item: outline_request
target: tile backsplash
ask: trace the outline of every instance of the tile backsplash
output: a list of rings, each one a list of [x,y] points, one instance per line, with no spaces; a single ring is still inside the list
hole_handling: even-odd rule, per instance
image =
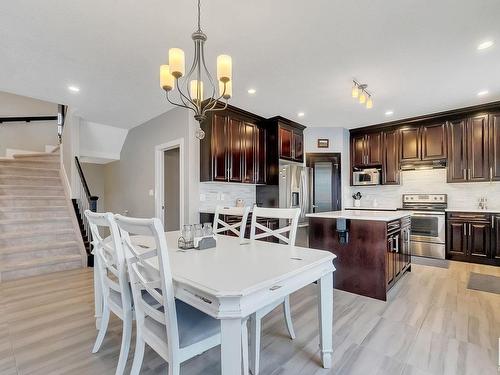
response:
[[[373,207],[375,202],[378,207],[401,207],[402,194],[417,193],[443,193],[448,195],[448,208],[453,209],[474,209],[478,207],[478,202],[481,197],[487,198],[488,209],[500,209],[500,182],[450,183],[446,183],[446,169],[432,169],[434,170],[401,171],[401,185],[371,186],[367,187],[353,186],[349,187],[350,193],[344,204],[347,207],[353,206],[353,201],[351,195],[358,191],[362,193],[363,197],[361,201],[361,206],[368,207]]]
[[[256,201],[256,189],[255,185],[250,185],[233,183],[214,183],[210,182],[208,183],[200,183],[199,187],[200,201],[200,206],[199,204],[200,211],[207,210],[213,210],[218,205],[234,206],[236,203],[236,199],[240,198],[244,200],[246,206],[253,206]]]

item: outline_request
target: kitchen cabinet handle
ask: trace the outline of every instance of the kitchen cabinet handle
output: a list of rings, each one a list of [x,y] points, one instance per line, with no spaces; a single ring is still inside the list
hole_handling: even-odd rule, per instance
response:
[[[395,252],[398,253],[399,253],[399,235],[396,235],[394,238],[395,248]]]
[[[467,179],[467,169],[464,168],[463,171],[463,178],[466,179]]]
[[[468,172],[468,178],[470,181],[471,177],[471,170],[469,167]]]
[[[495,226],[495,218],[492,214],[491,219],[491,224],[493,230]]]
[[[490,181],[494,180],[493,179],[493,170],[491,166],[490,168]]]
[[[472,228],[472,224],[469,224],[469,231],[468,235],[471,236]]]
[[[467,225],[468,224],[464,223],[463,224],[464,235],[467,236]]]

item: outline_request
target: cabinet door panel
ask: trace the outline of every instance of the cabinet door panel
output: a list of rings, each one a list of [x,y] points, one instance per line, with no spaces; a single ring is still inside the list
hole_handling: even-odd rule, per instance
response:
[[[303,134],[298,132],[293,131],[293,142],[294,150],[293,154],[296,161],[302,162],[303,160]]]
[[[446,158],[447,154],[446,141],[446,126],[445,122],[440,124],[428,125],[422,127],[422,160],[435,160],[442,159]]]
[[[219,181],[227,181],[228,176],[227,171],[228,173],[227,147],[227,136],[226,132],[227,124],[227,117],[218,115],[214,115],[212,127],[212,140],[211,138],[212,146],[213,172],[213,179]]]
[[[393,130],[384,132],[383,151],[383,170],[382,172],[383,184],[389,185],[390,184],[399,184],[400,173],[399,168],[399,132],[396,130]]]
[[[490,244],[491,225],[488,223],[469,223],[469,230],[468,234],[469,244],[469,253],[471,257],[476,257],[485,258],[489,256]]]
[[[466,128],[467,128],[465,119],[449,122],[447,126],[448,152],[447,181],[450,182],[464,182],[467,178],[467,157]]]
[[[289,159],[293,158],[292,157],[292,130],[288,128],[284,127],[280,125],[279,128],[279,150],[280,158]]]
[[[257,136],[256,125],[249,123],[243,123],[243,136],[242,140],[243,160],[243,182],[250,183],[256,183],[256,174],[257,152]]]
[[[267,135],[265,129],[257,127],[256,129],[257,135],[256,137],[257,141],[256,148],[257,156],[256,160],[257,164],[256,166],[257,170],[257,179],[256,184],[266,184],[267,178],[267,165],[266,161],[267,153],[266,145],[267,139],[266,140]]]
[[[400,133],[401,141],[401,161],[417,161],[421,160],[421,151],[420,132],[420,128],[408,128],[404,129],[401,129]]]
[[[351,151],[351,155],[352,165],[355,166],[361,166],[365,165],[366,161],[365,154],[365,135],[363,134],[363,135],[352,136]]]
[[[386,263],[386,284],[388,285],[393,282],[394,278],[394,254],[393,249],[394,245],[393,242],[393,238],[394,237],[390,236],[387,241]]]
[[[448,255],[452,258],[457,255],[463,257],[467,256],[467,238],[466,233],[467,227],[467,223],[463,221],[449,221],[447,224],[447,249]]]
[[[229,182],[242,182],[242,138],[243,122],[239,120],[234,119],[230,119],[228,124],[229,144],[228,152],[229,164]]]
[[[382,165],[382,133],[380,132],[378,133],[373,133],[367,134],[366,139],[366,145],[367,163],[371,165]]]
[[[481,115],[469,119],[467,135],[468,141],[468,181],[485,181],[489,180],[489,155],[488,122],[488,115]]]
[[[489,147],[490,155],[489,163],[490,165],[490,178],[496,181],[500,181],[500,113],[494,113],[489,116],[490,127],[489,128],[489,137],[490,143]]]

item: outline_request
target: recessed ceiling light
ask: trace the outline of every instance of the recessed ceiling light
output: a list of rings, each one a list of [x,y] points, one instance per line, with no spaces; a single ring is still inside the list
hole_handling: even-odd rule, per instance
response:
[[[252,95],[256,93],[256,89],[252,88],[251,88],[247,90],[248,94]]]
[[[304,117],[305,115],[305,113],[303,112],[298,112],[297,116],[300,117]]]
[[[483,90],[479,92],[476,94],[479,96],[484,96],[488,94],[490,92],[487,90]]]
[[[494,42],[490,40],[486,41],[485,41],[479,44],[477,48],[478,50],[482,50],[487,49],[493,46]]]
[[[393,112],[395,111],[389,110],[385,112],[385,115],[387,116],[391,116],[395,113]]]
[[[68,90],[72,92],[76,93],[80,91],[80,88],[76,86],[72,85],[70,85],[69,87],[68,85]]]

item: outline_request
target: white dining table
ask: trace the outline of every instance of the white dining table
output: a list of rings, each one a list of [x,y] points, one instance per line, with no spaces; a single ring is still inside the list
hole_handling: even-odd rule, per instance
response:
[[[176,232],[166,232],[169,257],[173,278],[175,297],[221,321],[221,371],[223,375],[241,374],[242,333],[241,326],[245,319],[258,310],[316,281],[318,297],[319,344],[322,363],[324,368],[330,368],[332,361],[333,289],[334,254],[325,251],[261,241],[240,240],[236,237],[216,235],[217,244],[214,248],[203,250],[180,250],[177,245],[177,240],[180,234]],[[131,239],[136,245],[152,246],[152,238],[138,236]],[[96,288],[96,320],[100,320],[101,297],[99,293],[100,288]],[[158,267],[157,259],[153,258],[152,265]]]

